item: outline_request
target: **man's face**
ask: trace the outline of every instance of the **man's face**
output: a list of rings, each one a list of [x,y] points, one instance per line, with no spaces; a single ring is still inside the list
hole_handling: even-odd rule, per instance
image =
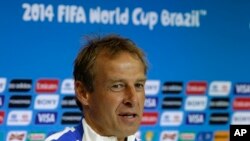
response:
[[[118,138],[122,138],[132,134],[138,130],[141,120],[144,106],[145,94],[144,88],[146,77],[144,71],[144,67],[141,61],[137,58],[126,52],[122,52],[112,58],[110,58],[102,54],[97,57],[95,66],[94,67],[94,91],[89,94],[89,100],[88,104],[89,112],[89,119],[86,120],[94,130],[98,133],[102,135],[109,136],[117,136]]]

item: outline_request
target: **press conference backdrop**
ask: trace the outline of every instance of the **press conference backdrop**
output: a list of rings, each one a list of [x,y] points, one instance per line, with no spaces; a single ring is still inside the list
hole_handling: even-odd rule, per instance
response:
[[[18,0],[14,1],[0,1],[0,137],[0,141],[41,141],[49,134],[77,124],[81,119],[81,114],[74,102],[74,90],[72,72],[74,58],[84,43],[84,35],[105,35],[109,33],[115,33],[130,38],[146,52],[149,62],[148,80],[145,87],[146,93],[145,111],[140,128],[137,134],[143,141],[228,141],[229,124],[250,124],[250,67],[249,63],[250,57],[250,1],[244,0],[235,1],[231,0],[174,0],[158,1],[160,0],[110,1],[94,0],[90,1],[82,0],[49,0],[45,1],[39,0]]]

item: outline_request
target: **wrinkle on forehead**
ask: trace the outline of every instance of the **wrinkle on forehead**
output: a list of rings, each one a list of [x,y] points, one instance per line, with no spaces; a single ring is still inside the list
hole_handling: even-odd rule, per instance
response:
[[[94,70],[96,75],[95,76],[100,75],[98,76],[106,77],[111,80],[115,80],[132,81],[136,81],[145,80],[146,78],[144,71],[144,67],[142,63],[139,58],[136,58],[135,56],[125,52],[116,55],[115,58],[113,56],[112,58],[108,57],[104,54],[101,55],[97,58]]]

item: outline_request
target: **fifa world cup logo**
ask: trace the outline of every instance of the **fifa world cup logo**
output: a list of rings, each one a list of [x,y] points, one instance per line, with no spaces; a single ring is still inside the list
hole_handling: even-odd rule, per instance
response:
[[[145,138],[146,136],[146,141],[153,141],[153,132],[151,131],[147,131],[149,132],[146,132]]]

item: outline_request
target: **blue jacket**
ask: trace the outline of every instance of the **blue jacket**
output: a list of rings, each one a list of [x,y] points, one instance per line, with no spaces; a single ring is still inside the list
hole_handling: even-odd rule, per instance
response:
[[[50,135],[45,141],[82,141],[83,135],[84,134],[82,122],[79,123],[81,124],[79,124],[73,128],[69,129],[66,129],[60,132]],[[135,141],[137,141],[136,138]]]
[[[73,130],[67,129],[66,129],[62,131],[55,134],[50,135],[45,141],[82,141],[83,133],[84,133],[83,128],[82,122],[79,123],[81,124],[79,124],[73,128],[71,129]],[[56,137],[56,134],[60,134],[60,137],[57,139],[55,139]],[[52,137],[55,137],[55,138],[52,139]]]

